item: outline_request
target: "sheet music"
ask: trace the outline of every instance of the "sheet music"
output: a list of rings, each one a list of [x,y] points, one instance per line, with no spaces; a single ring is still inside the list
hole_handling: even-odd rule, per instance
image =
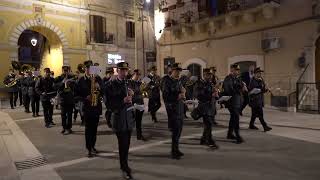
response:
[[[218,101],[220,102],[229,101],[230,100],[232,96],[223,96],[221,97],[220,97]]]
[[[256,88],[252,89],[249,93],[249,95],[255,95],[261,93],[261,89]]]

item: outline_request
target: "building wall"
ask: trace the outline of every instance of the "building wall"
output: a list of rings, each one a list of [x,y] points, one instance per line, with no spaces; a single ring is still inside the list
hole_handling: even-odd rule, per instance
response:
[[[253,22],[248,22],[243,19],[244,10],[243,15],[236,17],[236,22],[232,25],[228,25],[225,20],[227,15],[213,18],[207,21],[219,22],[212,25],[209,22],[204,31],[200,29],[200,23],[195,23],[193,29],[193,34],[187,33],[183,31],[181,37],[175,35],[173,28],[165,30],[161,38],[158,43],[158,64],[161,68],[161,73],[163,73],[163,59],[169,56],[173,57],[185,67],[191,62],[190,59],[196,59],[203,60],[207,67],[214,66],[218,67],[218,75],[223,79],[228,73],[230,64],[238,61],[257,61],[259,65],[265,70],[265,78],[270,86],[273,90],[274,95],[286,96],[295,90],[295,84],[303,69],[298,66],[298,59],[303,52],[307,53],[307,61],[311,66],[311,71],[314,67],[314,59],[310,50],[314,46],[313,43],[318,27],[317,22],[312,18],[312,0],[303,1],[295,0],[282,0],[280,6],[274,9],[274,16],[269,19],[262,15],[263,10],[260,10],[258,15],[256,15]],[[279,37],[281,41],[281,47],[276,50],[268,52],[264,52],[261,47],[261,41],[265,36],[274,37]],[[312,72],[310,72],[309,79],[313,80]]]

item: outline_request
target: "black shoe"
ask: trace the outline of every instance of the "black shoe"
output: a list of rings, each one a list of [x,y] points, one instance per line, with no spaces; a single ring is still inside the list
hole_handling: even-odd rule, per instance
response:
[[[46,124],[45,127],[47,128],[51,128],[50,124]]]
[[[239,137],[236,137],[236,144],[240,144],[244,142],[243,138],[241,136],[237,136]]]
[[[89,150],[87,157],[89,158],[93,158],[95,155],[90,151]]]
[[[267,126],[264,127],[264,132],[271,131],[273,129],[271,127]]]
[[[131,171],[127,170],[122,170],[122,175],[124,179],[129,180],[133,180],[133,175],[132,177]]]
[[[49,123],[52,125],[55,126],[56,125],[53,121]]]
[[[73,134],[73,130],[70,129],[68,130],[69,134]]]
[[[238,115],[243,116],[243,112],[242,111],[238,113],[240,114]]]
[[[200,143],[200,145],[207,145],[207,141],[205,139],[201,138]]]
[[[219,124],[215,121],[213,121],[213,125],[217,126]]]
[[[254,130],[259,130],[259,128],[254,125],[250,125],[249,128],[249,129]]]
[[[36,117],[36,114],[34,112],[32,116],[35,117]]]
[[[39,113],[36,113],[36,117],[39,117],[40,116]]]
[[[61,134],[64,134],[66,131],[64,128],[61,132]]]
[[[228,134],[227,136],[227,140],[228,139],[236,140],[236,137],[232,134]]]
[[[219,147],[220,146],[216,145],[215,141],[211,140],[208,142],[208,146],[213,149],[218,149]]]
[[[181,158],[181,156],[177,155],[179,154],[175,152],[173,153],[172,151],[171,156],[171,158],[176,160],[180,160]]]
[[[92,152],[95,154],[99,154],[100,153],[97,149],[93,148],[92,147]]]
[[[25,113],[31,113],[30,110],[25,110]]]
[[[12,105],[11,109],[15,109]]]
[[[182,157],[183,155],[184,157],[184,153],[182,153],[179,149],[176,153],[177,153],[177,155]]]
[[[137,140],[146,141],[148,140],[142,135],[138,135],[140,136],[137,136]]]

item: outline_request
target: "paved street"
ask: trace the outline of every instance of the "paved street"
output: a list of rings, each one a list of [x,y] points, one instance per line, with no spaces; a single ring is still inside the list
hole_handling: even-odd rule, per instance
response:
[[[189,119],[185,121],[181,149],[186,155],[182,160],[178,161],[169,159],[170,145],[170,135],[167,129],[166,117],[162,108],[159,115],[160,123],[153,124],[148,113],[144,117],[144,132],[149,141],[145,142],[137,142],[135,134],[133,135],[129,162],[134,171],[134,178],[144,180],[158,180],[162,179],[179,180],[195,180],[199,179],[218,180],[271,180],[286,180],[315,180],[320,178],[320,116],[277,111],[270,109],[266,110],[266,118],[274,129],[270,133],[248,130],[249,108],[241,120],[242,134],[246,141],[244,144],[238,145],[226,139],[226,127],[229,114],[224,110],[220,110],[217,118],[220,126],[214,128],[214,136],[220,148],[214,151],[206,147],[199,145],[202,123]],[[97,148],[103,152],[99,157],[92,159],[86,158],[86,154],[84,138],[84,127],[79,126],[79,119],[73,127],[74,134],[67,136],[60,135],[61,128],[60,119],[57,110],[54,120],[58,125],[50,129],[45,129],[42,117],[34,118],[18,109],[14,111],[10,110],[3,110],[0,115],[7,119],[3,124],[8,126],[0,129],[0,144],[3,143],[6,150],[2,149],[1,158],[7,152],[10,158],[0,160],[0,180],[22,179],[87,180],[94,180],[109,179],[114,180],[121,179],[118,161],[116,137],[112,133],[102,118],[98,133]],[[38,167],[33,167],[35,163],[30,165],[31,169],[16,171],[15,166],[9,161],[18,162],[40,156],[44,157],[48,161]],[[12,136],[19,128],[23,134],[17,135],[21,150],[15,148],[15,152],[10,152],[14,147],[8,139],[10,135],[4,133],[4,129],[11,129]],[[15,124],[19,125],[15,128],[10,128]],[[20,158],[14,157],[16,152]],[[27,142],[22,142],[23,136]]]

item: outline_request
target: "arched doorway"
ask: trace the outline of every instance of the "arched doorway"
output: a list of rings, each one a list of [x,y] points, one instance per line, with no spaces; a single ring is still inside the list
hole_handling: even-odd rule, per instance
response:
[[[29,30],[25,30],[20,36],[18,42],[18,61],[22,64],[28,64],[37,69],[40,69],[41,64],[44,53],[46,48],[45,45],[46,45],[48,40],[41,34],[35,31]]]
[[[18,46],[16,52],[12,52],[11,57],[10,55],[11,60],[18,60],[24,63],[32,65],[41,69],[41,70],[47,67],[51,69],[56,74],[61,74],[62,70],[61,69],[64,63],[63,52],[63,48],[67,48],[68,44],[64,34],[58,27],[47,21],[43,19],[39,20],[28,20],[23,22],[14,29],[13,29],[9,40],[9,44]],[[32,52],[32,48],[27,47],[31,45],[31,39],[35,39],[37,43],[33,48],[33,53],[29,53]]]
[[[202,71],[201,65],[194,63],[192,64],[190,64],[187,68],[191,74],[191,76],[195,76],[201,78],[201,69]]]

